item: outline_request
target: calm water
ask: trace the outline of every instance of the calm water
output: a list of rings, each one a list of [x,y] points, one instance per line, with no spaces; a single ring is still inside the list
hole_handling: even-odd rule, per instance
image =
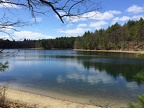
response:
[[[12,81],[11,86],[14,88],[27,91],[41,94],[60,98],[64,99],[68,99],[74,101],[82,99],[83,101],[88,103],[90,100],[94,101],[102,99],[106,101],[108,100],[127,101],[136,99],[138,94],[144,93],[144,84],[137,81],[134,77],[138,72],[144,69],[144,58],[135,58],[134,54],[117,53],[87,52],[68,50],[21,50],[17,52],[17,50],[5,50],[7,55],[10,51],[11,57],[5,57],[2,61],[9,61],[9,68],[4,71],[0,73],[0,84],[4,83],[7,81]]]

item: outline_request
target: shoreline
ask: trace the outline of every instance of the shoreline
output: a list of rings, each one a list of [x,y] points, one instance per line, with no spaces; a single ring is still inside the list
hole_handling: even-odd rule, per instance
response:
[[[79,49],[74,49],[72,50],[79,51],[89,51],[102,52],[111,52],[124,53],[135,53],[133,54],[140,52],[144,52],[144,51],[140,51],[128,50],[91,50]]]
[[[106,100],[104,101],[100,99],[97,99],[97,101],[92,101],[89,103],[83,103],[76,101],[71,101],[66,99],[62,99],[50,96],[38,94],[37,93],[29,92],[21,90],[19,90],[11,88],[7,88],[6,91],[6,100],[8,100],[10,102],[21,104],[28,106],[34,106],[29,108],[48,108],[46,107],[51,108],[80,108],[78,107],[83,108],[102,108],[107,106],[111,108],[119,108],[123,107],[124,108],[128,106],[128,104],[121,103],[114,101],[113,101],[110,103],[107,101]],[[24,108],[26,107],[21,107]]]
[[[21,48],[17,50],[68,50],[81,51],[88,51],[92,52],[90,51],[95,52],[109,52],[113,53],[111,52],[122,53],[134,53],[132,54],[140,53],[144,54],[144,50],[140,50],[142,51],[138,50],[139,51],[132,50],[91,50],[87,49],[89,50],[83,49],[51,49],[37,48]]]
[[[44,108],[48,107],[51,108],[75,108],[79,107],[90,108],[102,108],[99,106],[103,106],[98,104],[96,105],[95,105],[84,103],[74,102],[62,99],[55,98],[47,96],[42,95],[29,92],[18,90],[13,89],[9,88],[7,88],[6,91],[6,99],[11,102],[22,104],[30,106],[36,106],[36,108]]]

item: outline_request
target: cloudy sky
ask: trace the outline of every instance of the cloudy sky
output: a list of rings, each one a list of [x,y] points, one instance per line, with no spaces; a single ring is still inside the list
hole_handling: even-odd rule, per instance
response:
[[[2,17],[4,13],[5,14],[12,20],[18,19],[22,19],[30,23],[30,25],[23,27],[18,28],[17,27],[18,31],[10,31],[9,29],[5,30],[10,33],[14,40],[23,40],[24,38],[29,39],[46,39],[60,37],[64,36],[68,37],[73,36],[79,36],[83,35],[84,32],[89,30],[89,31],[93,32],[97,29],[98,30],[102,28],[106,29],[109,26],[117,22],[122,25],[129,20],[137,20],[142,17],[144,18],[144,0],[98,0],[96,1],[101,2],[101,7],[103,8],[99,11],[91,12],[83,15],[84,17],[79,19],[80,18],[76,18],[72,19],[72,22],[66,23],[71,19],[66,18],[64,19],[65,23],[63,24],[54,13],[50,12],[46,15],[47,16],[43,15],[36,16],[37,23],[35,23],[35,20],[31,17],[30,13],[27,9],[21,8],[15,6],[11,6],[7,5],[9,9],[9,10],[4,9],[4,7],[0,5],[0,14]],[[8,35],[0,32],[0,38],[4,38],[4,39],[8,38]],[[89,16],[94,16],[89,19],[85,18]]]

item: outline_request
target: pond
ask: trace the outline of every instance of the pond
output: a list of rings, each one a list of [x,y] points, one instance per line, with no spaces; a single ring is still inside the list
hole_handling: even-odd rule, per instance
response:
[[[122,53],[91,52],[68,50],[27,50],[21,49],[23,50],[5,50],[5,53],[9,55],[8,57],[4,57],[2,61],[9,61],[9,68],[4,71],[0,73],[0,83],[2,84],[8,81],[12,81],[11,82],[10,86],[16,89],[30,92],[48,96],[61,99],[79,102],[89,103],[94,102],[101,102],[124,103],[128,103],[136,99],[137,95],[144,93],[144,84],[136,80],[134,76],[139,72],[144,69],[144,58],[136,58],[134,54]]]

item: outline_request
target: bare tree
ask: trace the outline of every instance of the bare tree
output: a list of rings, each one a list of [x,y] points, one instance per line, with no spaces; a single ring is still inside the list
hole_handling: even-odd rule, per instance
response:
[[[96,0],[0,0],[0,6],[6,9],[8,9],[10,6],[16,8],[16,7],[29,9],[29,10],[31,13],[32,17],[35,17],[40,14],[44,14],[44,15],[50,12],[54,12],[62,22],[63,24],[65,19],[66,18],[70,17],[75,18],[75,17],[79,18],[83,16],[82,15],[90,12],[97,11],[101,9],[100,4],[101,3],[97,3]],[[6,13],[4,13],[4,14],[0,19],[0,32],[4,32],[4,28],[5,29],[15,26],[23,26],[24,24],[21,25],[21,21],[20,20],[13,22],[9,20],[6,17]],[[16,30],[17,29],[11,28],[12,30]],[[7,20],[4,20],[5,19]]]

